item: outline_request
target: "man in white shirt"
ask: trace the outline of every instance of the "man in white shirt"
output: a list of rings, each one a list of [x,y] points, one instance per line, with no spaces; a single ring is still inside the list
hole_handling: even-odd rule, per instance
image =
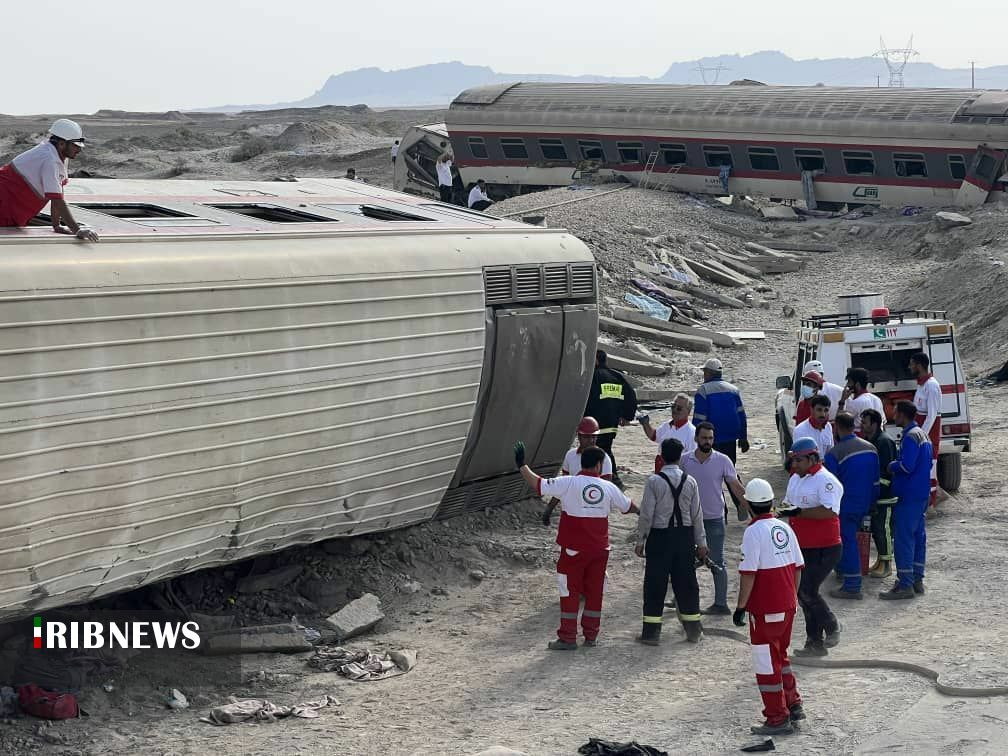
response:
[[[683,444],[683,456],[690,454],[696,447],[696,429],[689,419],[689,414],[692,409],[693,403],[689,396],[683,393],[679,393],[674,397],[671,409],[672,415],[668,422],[662,424],[655,428],[650,425],[650,417],[645,414],[640,415],[638,419],[647,437],[661,447],[662,442],[668,438],[675,438]],[[655,458],[655,473],[659,472],[663,465],[663,458],[659,453]]]
[[[567,451],[562,464],[561,475],[576,475],[582,468],[582,453],[587,449],[595,446],[599,435],[600,426],[595,418],[590,416],[584,416],[577,427],[577,445]],[[553,510],[560,503],[559,499],[554,497],[548,503],[542,515],[543,525],[550,525]],[[613,477],[613,469],[611,459],[606,455],[600,476],[603,479],[611,481]]]
[[[48,140],[18,155],[0,169],[0,226],[24,227],[49,203],[51,221],[54,232],[73,235],[84,241],[98,242],[99,238],[95,232],[75,221],[64,198],[64,187],[68,182],[67,162],[80,153],[85,141],[80,125],[68,119],[57,119],[50,128]]]
[[[486,192],[486,185],[484,179],[479,179],[476,184],[471,190],[468,197],[468,205],[471,210],[483,211],[493,204]]]
[[[391,161],[394,166],[398,153],[399,149],[399,140],[395,140],[391,148]]]
[[[797,440],[803,438],[811,438],[815,441],[821,458],[834,446],[834,438],[832,425],[829,421],[830,400],[823,394],[816,394],[809,400],[811,407],[811,416],[795,427],[793,439]]]
[[[930,357],[922,352],[910,356],[909,370],[918,384],[913,401],[917,411],[915,421],[929,438],[932,448],[931,492],[929,506],[933,508],[937,502],[937,462],[939,454],[941,437],[942,387],[930,370]]]
[[[441,155],[436,162],[436,170],[438,181],[438,188],[441,202],[451,203],[452,197],[453,178],[452,171],[453,161],[450,153],[446,152]]]
[[[847,370],[846,379],[846,385],[840,398],[838,409],[851,413],[855,419],[855,434],[861,437],[861,413],[868,409],[872,409],[879,413],[883,420],[884,428],[884,409],[881,399],[867,390],[869,379],[869,373],[865,368],[853,367]]]

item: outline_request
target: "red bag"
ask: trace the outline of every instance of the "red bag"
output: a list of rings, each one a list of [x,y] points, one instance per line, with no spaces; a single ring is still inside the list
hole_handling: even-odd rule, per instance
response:
[[[45,719],[56,720],[75,718],[79,716],[79,707],[75,696],[71,694],[48,691],[35,684],[25,684],[18,689],[18,695],[20,710],[25,713]]]

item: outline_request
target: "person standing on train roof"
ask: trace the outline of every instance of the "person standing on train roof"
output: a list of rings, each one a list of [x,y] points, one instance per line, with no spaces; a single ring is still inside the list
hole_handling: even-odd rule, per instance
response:
[[[452,170],[453,162],[451,153],[446,151],[439,156],[435,164],[438,181],[438,189],[441,201],[447,203],[451,203],[453,181]]]
[[[67,165],[69,160],[77,157],[83,148],[85,140],[81,126],[70,119],[61,118],[55,121],[49,129],[49,139],[14,157],[12,161],[0,168],[0,226],[13,227],[24,227],[49,203],[53,232],[71,235],[83,241],[99,242],[98,234],[86,226],[76,222],[64,198],[64,188],[69,179]]]
[[[613,472],[613,482],[622,490],[623,484],[619,477],[617,463],[612,450],[612,446],[619,428],[635,417],[637,406],[637,397],[633,388],[621,372],[607,366],[607,354],[602,350],[597,350],[594,373],[584,415],[596,418],[600,426],[597,446],[606,452],[612,462]]]
[[[514,444],[514,462],[526,482],[539,496],[550,495],[560,499],[562,511],[556,541],[561,549],[557,563],[557,579],[560,597],[560,625],[557,631],[557,639],[548,643],[550,650],[573,650],[577,648],[577,628],[579,613],[585,646],[595,647],[600,628],[606,567],[609,556],[609,513],[614,510],[626,514],[639,512],[638,508],[616,486],[600,477],[605,453],[597,447],[589,447],[581,453],[582,467],[575,475],[543,479],[532,471],[525,462],[526,451],[522,440]],[[581,612],[581,596],[584,596],[584,608]]]
[[[399,140],[395,140],[391,148],[391,161],[394,166],[398,153],[399,149]]]

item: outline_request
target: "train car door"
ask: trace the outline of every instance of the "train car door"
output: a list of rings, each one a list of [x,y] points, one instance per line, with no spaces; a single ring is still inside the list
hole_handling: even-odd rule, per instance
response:
[[[1005,161],[1006,152],[980,145],[977,149],[970,166],[956,194],[956,205],[960,207],[976,207],[986,202],[998,178],[1001,174]]]

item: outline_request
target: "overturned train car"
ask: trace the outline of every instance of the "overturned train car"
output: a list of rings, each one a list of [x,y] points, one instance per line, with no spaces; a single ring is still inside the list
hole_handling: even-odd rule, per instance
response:
[[[484,177],[497,197],[571,183],[578,170],[591,169],[603,177],[697,193],[746,194],[805,200],[810,208],[837,209],[846,205],[973,205],[1004,196],[1005,155],[1008,150],[1008,91],[827,87],[630,85],[626,84],[522,82],[466,89],[452,102],[445,122],[457,163],[467,184]]]
[[[289,183],[91,180],[72,181],[67,195],[77,217],[101,232],[101,245],[77,244],[42,228],[0,230],[0,620],[121,591],[179,574],[323,539],[387,530],[512,501],[528,493],[513,467],[512,442],[525,439],[534,469],[555,472],[586,402],[597,332],[595,265],[587,247],[564,231],[537,229],[347,181],[310,179]]]

